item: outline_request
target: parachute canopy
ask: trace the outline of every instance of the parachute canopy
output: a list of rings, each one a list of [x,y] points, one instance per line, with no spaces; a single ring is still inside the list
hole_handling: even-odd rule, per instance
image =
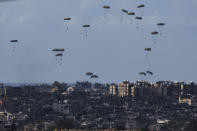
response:
[[[124,9],[121,9],[121,11],[128,14],[128,11]]]
[[[147,51],[151,51],[151,48],[146,48],[143,50]]]
[[[149,71],[146,71],[147,74],[152,75],[153,75],[153,72]]]
[[[146,76],[146,73],[144,72],[139,72],[139,75],[143,75]]]
[[[111,7],[107,5],[104,5],[103,8],[106,9],[110,9]]]
[[[71,20],[71,18],[67,17],[65,17],[64,20]]]
[[[91,78],[98,78],[98,76],[96,75],[92,75]]]
[[[135,19],[140,20],[142,20],[144,18],[137,16],[136,15]]]
[[[91,72],[87,72],[86,75],[88,76],[92,76],[94,74]]]
[[[146,6],[143,4],[141,4],[136,7],[138,8],[142,8]]]
[[[158,23],[157,26],[165,26],[165,23]]]
[[[66,50],[63,48],[55,48],[51,50],[55,52],[57,51],[62,52]]]
[[[55,55],[57,56],[63,56],[63,54],[62,53],[58,53],[58,54]]]
[[[85,27],[90,27],[90,25],[83,25],[82,27],[87,28]]]
[[[128,15],[135,15],[135,12],[128,12]]]
[[[18,42],[18,40],[10,40],[10,42]]]
[[[158,35],[160,33],[158,31],[155,31],[151,32],[151,35]]]

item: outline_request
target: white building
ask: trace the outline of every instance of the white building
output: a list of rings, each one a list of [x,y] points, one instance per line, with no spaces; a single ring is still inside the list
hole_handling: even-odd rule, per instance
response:
[[[112,95],[117,95],[118,88],[117,85],[113,84],[111,85],[110,86],[110,90],[109,94]]]
[[[189,105],[190,107],[192,104],[192,100],[189,98],[183,98],[179,97],[179,104],[181,104],[185,103]]]
[[[68,114],[69,112],[69,105],[68,104],[60,103],[53,103],[52,107],[54,111],[59,112],[63,112],[61,113]]]

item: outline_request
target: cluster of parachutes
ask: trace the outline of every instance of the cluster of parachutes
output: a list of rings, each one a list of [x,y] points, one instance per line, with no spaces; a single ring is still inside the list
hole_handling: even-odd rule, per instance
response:
[[[159,28],[158,29],[151,32],[150,35],[151,35],[153,39],[153,43],[156,44],[157,43],[157,39],[158,35],[162,35],[162,29],[165,25],[165,23],[160,22],[155,25]],[[150,54],[152,50],[152,48],[150,47],[146,47],[145,49],[144,47],[145,55],[146,53],[145,58],[147,61],[148,62],[150,55]],[[147,77],[149,74],[151,76],[155,74],[151,71],[149,70],[146,71],[142,72],[139,72],[139,76],[140,75],[144,77]],[[146,7],[144,5],[139,5],[138,8]],[[144,13],[142,12],[141,12],[142,14]],[[137,18],[140,19],[142,18]]]
[[[126,9],[122,9],[120,10],[121,12],[121,16],[120,21],[122,21],[124,16],[125,15],[129,17],[130,23],[131,24],[133,24],[133,19],[135,18],[136,22],[136,28],[139,28],[140,22],[140,21],[144,19],[141,17],[144,16],[143,12],[143,8],[146,6],[143,4],[141,4],[136,7],[139,9],[140,9],[141,15],[142,16],[137,16],[135,17],[136,14],[135,12],[131,11],[127,11]],[[103,5],[102,7],[104,10],[104,18],[107,18],[108,16],[108,12],[111,8],[111,6],[107,5]],[[69,23],[71,22],[72,18],[70,17],[65,17],[64,20],[65,29],[68,30],[69,28]],[[88,24],[86,24],[81,26],[84,28],[85,37],[87,38],[88,36],[88,29],[92,26]],[[98,78],[98,76],[93,74],[92,72],[87,72],[86,75],[89,76],[91,77],[89,78]],[[56,55],[57,58],[57,55],[59,55],[61,56],[61,58],[63,54],[60,53],[60,54],[59,53],[57,54]]]
[[[123,9],[119,10],[121,11],[121,16],[120,21],[122,21],[125,14],[126,15],[128,16],[130,20],[130,24],[134,23],[133,22],[134,17],[136,21],[136,28],[139,28],[140,23],[143,19],[144,14],[143,13],[143,8],[146,6],[143,4],[141,4],[136,7],[140,10],[141,13],[141,16],[135,16],[136,14],[135,12],[126,10],[127,9]],[[103,5],[102,7],[104,10],[104,18],[107,18],[108,14],[107,12],[111,9],[111,6],[107,5]],[[72,18],[70,17],[65,17],[64,20],[64,24],[67,31],[69,28],[69,23],[71,22]],[[88,35],[88,28],[90,28],[90,25],[88,24],[82,25],[83,29],[84,27],[85,33],[86,38]]]
[[[153,38],[153,43],[157,43],[157,39],[158,35],[162,35],[162,29],[165,25],[165,23],[160,23],[162,22],[158,23],[157,24],[158,30],[155,30],[151,32],[151,34]]]
[[[120,21],[122,21],[124,16],[124,15],[129,16],[130,22],[130,24],[133,24],[133,19],[137,20],[136,21],[136,28],[139,28],[140,23],[143,19],[144,13],[143,12],[143,8],[146,6],[143,4],[141,4],[136,7],[140,10],[141,14],[140,16],[136,16],[136,13],[132,11],[129,11],[125,9],[121,9],[121,16]]]
[[[69,26],[69,24],[72,19],[72,18],[69,17],[65,17],[64,20],[64,24],[67,31],[69,28],[68,24]],[[90,25],[86,24],[81,26],[84,28],[85,32],[85,36],[87,37],[88,35],[88,28],[90,28]]]
[[[125,15],[128,16],[129,16],[130,22],[131,25],[133,23],[133,19],[136,14],[135,12],[126,10],[127,9],[122,9],[120,10],[121,12],[121,16],[120,21],[123,21],[123,19]],[[144,16],[143,12],[143,8],[146,6],[143,4],[141,4],[136,7],[139,8],[141,12],[141,16],[137,16],[135,17],[136,21],[136,28],[139,28],[140,21],[144,18],[141,17]],[[111,7],[107,5],[105,5],[102,7],[106,10],[109,10]],[[104,16],[106,19],[107,15],[106,12],[104,12]]]
[[[137,4],[137,8],[139,9],[141,15],[136,16],[137,13],[133,12],[134,11],[129,11],[125,9],[121,9],[121,16],[120,21],[123,21],[124,16],[129,16],[130,24],[133,24],[133,19],[135,19],[136,23],[136,28],[138,29],[140,26],[141,21],[144,19],[144,13],[143,9],[145,8],[145,4],[139,4],[138,6]],[[157,24],[158,30],[153,31],[152,30],[151,35],[153,39],[153,43],[157,43],[157,38],[159,34],[162,35],[162,29],[164,25],[165,27],[165,23],[160,23],[162,22],[158,23]],[[148,75],[152,76],[153,75],[155,74],[152,71],[148,70],[144,72],[139,72],[139,75],[141,75],[145,77]],[[149,60],[150,52],[151,54],[152,48],[150,47],[143,48],[146,53],[146,60]],[[103,7],[105,10],[109,10],[111,7],[107,5],[104,5]],[[104,14],[105,19],[107,16],[106,11]]]
[[[94,78],[99,78],[99,76],[94,74],[91,72],[86,72],[86,76],[90,77],[91,79]]]
[[[140,11],[140,15],[136,15],[137,13],[133,11],[129,11],[126,9],[120,9],[121,14],[120,21],[123,21],[123,19],[125,16],[129,18],[130,22],[130,24],[133,24],[134,19],[136,23],[136,28],[139,28],[140,26],[141,21],[144,19],[144,13],[143,8],[144,10],[145,6],[144,4],[140,4],[136,6],[139,11]],[[162,29],[165,25],[165,23],[160,22],[155,25],[158,27],[157,30],[153,30],[150,34],[151,35],[153,39],[153,43],[155,44],[157,43],[157,39],[158,35],[162,35]],[[63,54],[65,50],[64,48],[55,48],[51,51],[54,52],[55,60],[59,63],[57,64],[62,65],[63,58]],[[69,24],[71,23],[72,19],[71,17],[64,17],[64,21],[65,29],[68,30],[69,30]],[[102,7],[104,11],[104,18],[107,18],[108,16],[108,12],[111,8],[111,6],[107,5],[103,5]],[[146,60],[149,60],[150,54],[152,50],[152,48],[150,47],[145,47],[144,50],[146,54]],[[92,26],[88,24],[83,24],[85,25],[80,26],[84,29],[86,39],[88,36],[88,29]],[[147,70],[143,72],[139,72],[139,75],[145,76],[150,75],[154,75],[153,71]],[[99,76],[94,74],[91,72],[87,72],[86,75],[92,79],[99,78]],[[17,44],[20,41],[16,40],[10,40],[10,43],[12,43],[13,49],[14,52]]]
[[[91,79],[99,78],[99,76],[94,74],[95,73],[90,72],[87,72],[86,75],[87,76]]]
[[[66,50],[63,48],[55,48],[51,50],[55,53],[55,58],[59,65],[63,65],[62,64],[63,57],[62,59],[63,55],[63,52]]]
[[[152,37],[153,39],[153,43],[156,44],[157,43],[157,39],[158,35],[162,35],[162,29],[164,25],[165,27],[165,23],[160,23],[162,22],[158,23],[157,22],[158,30],[155,30],[151,32]],[[153,49],[149,47],[145,47],[147,48],[144,48],[144,50],[146,54],[145,58],[146,56],[146,60],[149,60],[150,54],[152,50]],[[153,75],[153,72],[152,72],[148,70],[145,72],[139,72],[139,75],[145,76],[149,75]]]

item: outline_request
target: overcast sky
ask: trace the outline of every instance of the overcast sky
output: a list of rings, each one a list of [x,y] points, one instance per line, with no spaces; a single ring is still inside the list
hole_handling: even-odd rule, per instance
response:
[[[124,80],[128,80],[133,81],[145,78],[138,75],[138,72],[149,70],[154,71],[154,76],[145,79],[152,81],[165,80],[191,81],[189,80],[197,81],[197,17],[195,14],[197,11],[197,0],[19,0],[21,1],[4,2],[0,2],[0,82],[52,82],[56,80],[62,82],[73,82],[79,80],[88,80],[84,72],[91,71],[101,76],[97,81],[101,82],[118,82]],[[143,10],[144,18],[140,24],[140,28],[136,30],[136,21],[130,25],[130,20],[128,16],[122,15],[120,10],[124,8],[130,11],[134,11],[138,17],[142,13],[136,8],[138,4],[146,4]],[[150,32],[158,29],[156,25],[159,22],[165,22],[166,26],[162,30],[162,35],[158,36],[157,43],[154,45]],[[55,48],[65,48],[62,66],[59,66],[51,49]],[[90,24],[91,26],[88,31],[88,36],[86,40],[82,24]],[[144,51],[145,46],[153,48],[148,60],[145,59],[146,54]],[[72,19],[69,23],[69,31],[66,30],[64,24],[64,17],[71,17]],[[14,53],[12,50],[12,43],[8,42],[13,39],[19,40]],[[104,10],[101,6],[106,5],[112,6],[110,10]],[[105,13],[108,18],[103,18]],[[121,16],[123,16],[123,20],[120,21]]]

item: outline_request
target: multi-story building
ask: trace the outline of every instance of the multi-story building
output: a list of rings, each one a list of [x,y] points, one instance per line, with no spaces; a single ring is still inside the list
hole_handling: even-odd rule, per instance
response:
[[[118,96],[121,97],[130,96],[131,92],[129,84],[131,83],[128,81],[124,81],[118,84]]]
[[[59,112],[61,112],[65,114],[69,114],[69,104],[65,103],[53,103],[52,107],[54,111]]]
[[[6,96],[6,88],[5,88],[3,83],[0,83],[0,96],[2,97]]]
[[[109,94],[112,95],[122,97],[131,96],[135,96],[135,91],[134,84],[133,84],[128,81],[124,81],[118,84],[119,85],[114,84],[110,85],[110,87],[109,91],[110,89]]]
[[[153,92],[155,95],[162,96],[166,96],[167,94],[167,86],[165,84],[161,83],[155,83],[153,88]]]
[[[183,104],[184,103],[189,105],[190,107],[192,104],[192,99],[190,98],[185,98],[179,97],[179,104]]]
[[[118,86],[115,84],[111,84],[109,88],[109,94],[112,95],[117,95],[118,93]]]
[[[111,95],[115,95],[121,97],[127,97],[125,96],[135,97],[152,96],[166,96],[167,94],[167,86],[166,86],[162,84],[156,83],[154,84],[148,83],[144,81],[138,81],[134,84],[135,83],[131,83],[128,81],[124,81],[120,83],[119,82],[118,86],[114,84],[111,85],[109,90],[110,90],[109,94]]]

